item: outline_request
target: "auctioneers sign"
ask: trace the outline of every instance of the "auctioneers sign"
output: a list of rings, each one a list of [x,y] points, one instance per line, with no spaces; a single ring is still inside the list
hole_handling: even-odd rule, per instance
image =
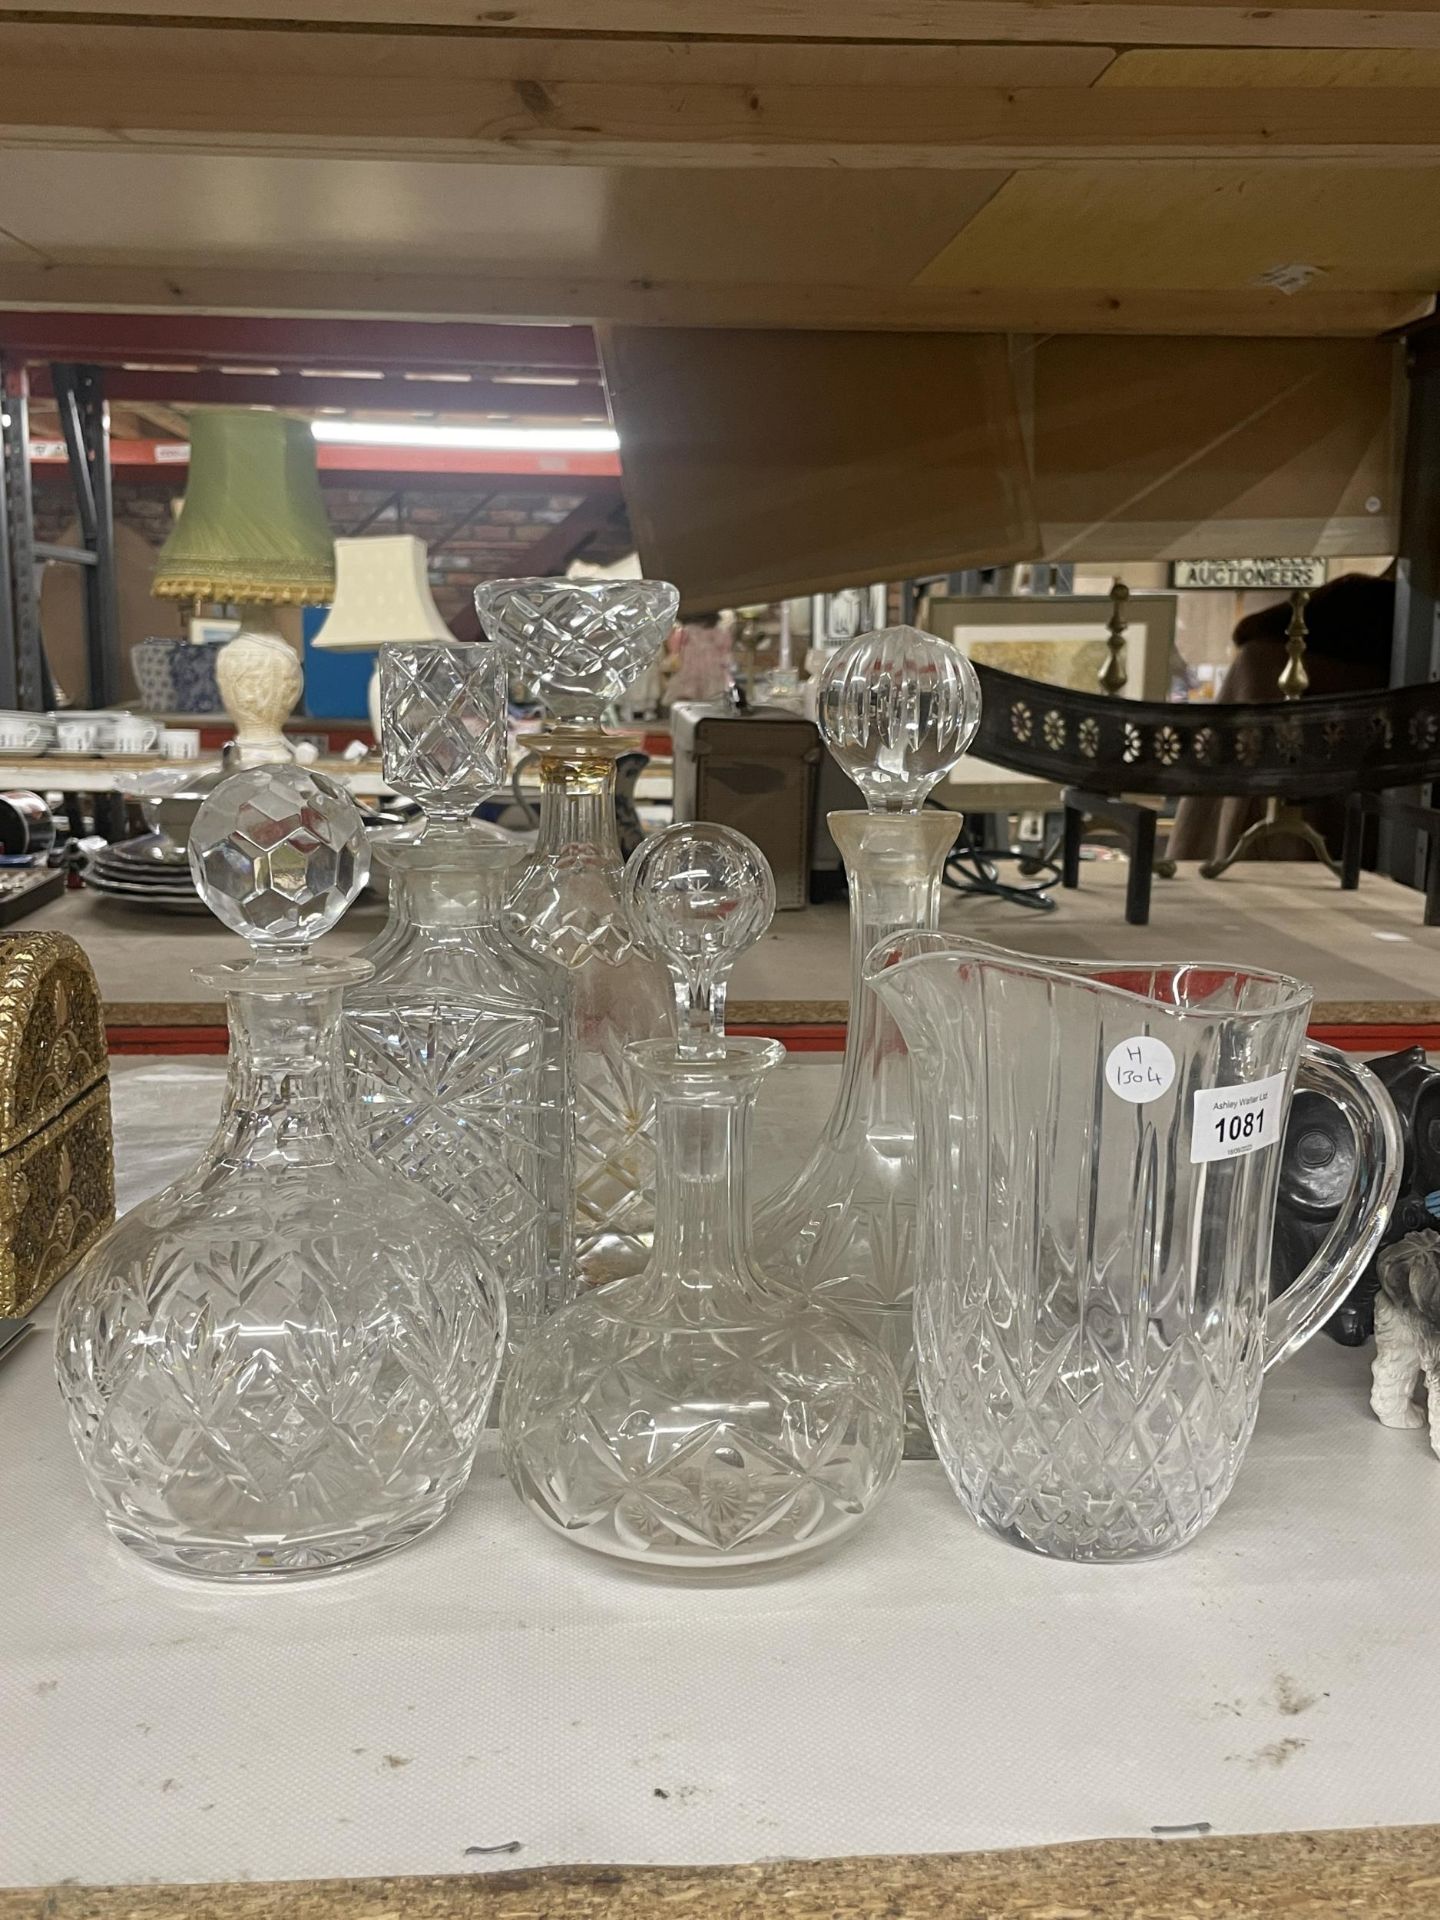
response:
[[[1325,584],[1326,564],[1323,558],[1294,557],[1290,558],[1205,560],[1198,561],[1178,560],[1171,563],[1171,586],[1178,589],[1282,590],[1315,589]]]

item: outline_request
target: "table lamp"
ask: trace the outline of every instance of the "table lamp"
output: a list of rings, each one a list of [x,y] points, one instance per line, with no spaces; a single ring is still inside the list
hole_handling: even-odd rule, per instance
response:
[[[200,409],[192,417],[189,481],[177,521],[160,554],[152,590],[157,598],[237,604],[242,630],[219,654],[217,676],[223,703],[236,728],[236,755],[241,766],[294,758],[282,728],[303,690],[303,671],[298,655],[275,628],[274,607],[328,602],[335,588],[334,544],[318,480],[314,443],[308,423],[270,410]]]
[[[386,644],[452,643],[454,638],[436,606],[429,587],[427,551],[423,540],[411,535],[340,538],[334,542],[336,578],[333,604],[324,624],[310,644],[315,650],[371,652]],[[380,739],[379,666],[370,679],[367,697],[370,721],[377,745]]]

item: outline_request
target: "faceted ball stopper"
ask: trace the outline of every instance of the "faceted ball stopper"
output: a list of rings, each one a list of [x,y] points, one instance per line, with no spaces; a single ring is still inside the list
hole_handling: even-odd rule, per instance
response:
[[[763,937],[775,910],[775,887],[769,863],[756,845],[741,833],[720,825],[702,823],[679,823],[644,840],[628,861],[623,877],[623,898],[635,936],[668,967],[674,985],[678,1051],[700,1057],[723,1050],[725,998],[729,973],[740,953]]]
[[[369,845],[361,815],[347,791],[328,777],[297,765],[279,763],[245,770],[221,782],[198,810],[189,839],[189,862],[199,894],[214,914],[260,952],[301,948],[333,927],[366,883],[370,865]]]
[[[951,644],[912,627],[902,626],[866,633],[834,653],[819,678],[818,722],[829,751],[861,791],[871,812],[918,812],[930,791],[960,761],[978,729],[981,709],[979,682],[970,661]]]
[[[534,686],[550,711],[562,720],[596,723],[653,661],[673,625],[679,602],[678,590],[667,582],[643,580],[574,581],[548,578],[498,580],[476,590],[474,601],[486,635],[505,646],[517,671]]]
[[[483,798],[506,780],[507,768],[505,651],[491,643],[442,643],[388,644],[377,653],[381,696],[381,742],[384,776],[396,791],[417,801],[432,819],[466,819]]]

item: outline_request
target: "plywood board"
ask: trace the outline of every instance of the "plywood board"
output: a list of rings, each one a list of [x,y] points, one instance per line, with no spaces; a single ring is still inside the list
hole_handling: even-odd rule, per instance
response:
[[[1122,45],[1240,46],[1433,47],[1440,45],[1440,20],[1430,0],[1391,0],[1359,6],[1348,0],[1279,0],[1265,7],[1228,0],[738,0],[736,0],[605,0],[603,33],[607,36],[645,35],[924,42],[1080,42]],[[293,21],[354,26],[399,25],[413,30],[436,24],[501,35],[524,32],[595,34],[595,0],[511,0],[503,7],[476,8],[473,0],[290,0],[286,16]],[[107,15],[151,19],[274,20],[274,0],[107,0]],[[84,0],[31,0],[26,12],[39,17],[94,18]]]
[[[878,286],[575,276],[476,269],[447,253],[444,263],[400,257],[380,267],[361,265],[327,269],[288,261],[199,266],[178,255],[163,263],[106,259],[39,264],[33,254],[0,259],[0,305],[21,309],[96,308],[119,311],[321,316],[342,315],[430,320],[603,321],[670,327],[840,328],[897,331],[1076,333],[1134,336],[1323,336],[1371,338],[1422,319],[1434,305],[1430,294],[1317,292],[1301,303],[1265,288],[1219,293],[1101,289]],[[119,164],[111,154],[96,150],[96,165]]]
[[[186,267],[302,265],[312,271],[360,266],[401,271],[423,263],[463,261],[473,273],[701,283],[891,285],[909,280],[936,246],[1004,183],[1004,174],[838,175],[832,172],[660,172],[547,167],[476,169],[463,163],[252,155],[81,151],[0,151],[0,203],[19,236],[50,262],[153,263],[181,273]]]
[[[999,338],[838,333],[690,332],[612,328],[600,336],[614,415],[625,447],[627,500],[645,568],[682,582],[691,607],[741,604],[961,565],[1029,556],[1036,545],[1006,342]]]
[[[1414,73],[1389,86],[1318,89],[1307,84],[1130,86],[1123,115],[1092,86],[1106,59],[1094,48],[929,48],[915,59],[893,45],[870,50],[823,41],[810,49],[686,38],[673,45],[559,38],[293,33],[185,28],[48,27],[0,20],[0,68],[10,80],[0,110],[5,125],[47,139],[65,130],[113,129],[141,147],[183,132],[200,145],[248,137],[293,151],[385,141],[394,150],[463,156],[486,162],[688,166],[982,167],[1144,156],[1228,160],[1326,156],[1390,163],[1436,157],[1440,96]]]
[[[820,89],[834,86],[903,87],[919,84],[971,88],[1090,86],[1115,58],[1109,48],[1077,45],[928,45],[919,56],[912,44],[829,41],[819,32],[800,45],[750,38],[651,40],[595,35],[539,37],[468,30],[368,33],[190,26],[14,21],[0,16],[0,67],[21,87],[62,71],[69,79],[66,97],[48,105],[83,117],[96,96],[90,79],[111,85],[101,124],[113,124],[127,77],[203,81],[207,73],[241,90],[254,78],[345,85],[362,97],[365,88],[414,80],[445,87],[508,80],[550,85],[579,80],[593,84],[769,86]]]
[[[1030,386],[1037,511],[1047,559],[1197,557],[1228,553],[1357,553],[1393,551],[1398,503],[1398,429],[1395,411],[1400,349],[1380,342],[1105,341],[1056,338],[1037,343]]]
[[[1018,174],[921,274],[920,284],[1023,284],[1041,258],[1052,284],[1083,286],[1126,285],[1198,290],[1252,285],[1285,268],[1314,268],[1310,286],[1424,288],[1440,284],[1440,171],[1427,167],[1387,171],[1383,178],[1344,167],[1213,167],[1200,164],[1152,165],[1140,176],[1115,168],[1086,166]],[[1328,89],[1413,88],[1440,84],[1440,50],[1145,47],[1122,52],[1096,81],[1098,89]]]
[[[1400,349],[1380,342],[1047,339],[1032,343],[925,335],[707,333],[613,328],[601,334],[614,415],[625,447],[627,497],[645,568],[684,583],[692,606],[732,605],[861,582],[1017,560],[1136,559],[1235,552],[1364,554],[1393,549],[1398,461],[1393,407]]]
[[[1014,176],[918,276],[919,285],[1017,287],[1041,281],[1052,287],[1217,290],[1264,286],[1299,269],[1312,270],[1294,297],[1300,307],[1308,289],[1433,289],[1440,281],[1440,168],[1430,166],[1377,171],[1334,166],[1155,164],[1137,172],[1122,165],[1040,169]]]
[[[1148,48],[1126,50],[1109,64],[1100,82],[1104,86],[1265,88],[1316,87],[1423,87],[1440,84],[1440,49],[1342,49],[1315,47],[1307,48]]]

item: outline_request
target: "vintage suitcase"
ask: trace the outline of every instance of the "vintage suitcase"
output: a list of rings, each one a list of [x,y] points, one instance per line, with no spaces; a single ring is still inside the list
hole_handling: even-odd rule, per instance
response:
[[[115,1215],[107,1049],[98,987],[87,957],[72,937],[57,933],[29,933],[0,939],[0,1316],[23,1316],[101,1235]]]
[[[823,750],[814,723],[787,710],[757,708],[741,714],[730,707],[697,702],[677,702],[671,712],[675,787],[674,820],[705,820],[732,827],[748,835],[763,851],[773,868],[778,907],[799,908],[807,905],[815,812],[816,783]]]

